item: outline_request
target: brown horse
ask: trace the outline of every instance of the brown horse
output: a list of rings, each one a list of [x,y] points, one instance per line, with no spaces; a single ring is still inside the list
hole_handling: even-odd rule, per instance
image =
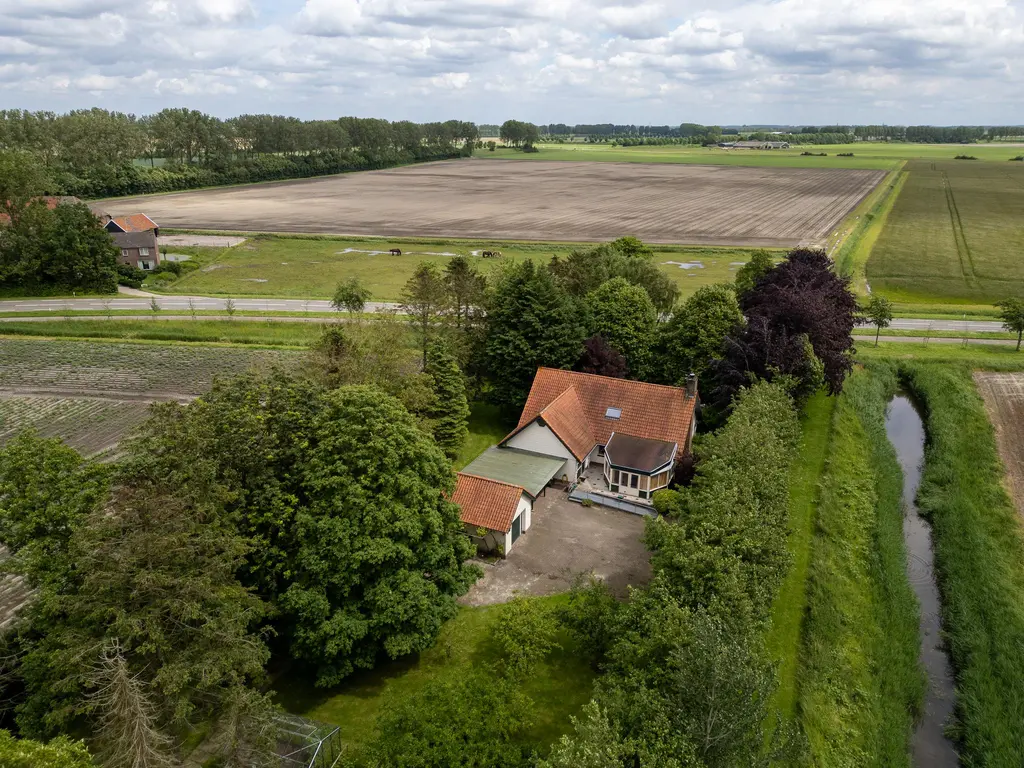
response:
[[[401,249],[395,248],[391,249],[390,248],[389,254],[398,256],[402,255],[402,253]]]
[[[487,250],[483,251],[482,250],[481,256],[484,258],[488,258],[493,256],[495,254],[491,251],[485,251]]]

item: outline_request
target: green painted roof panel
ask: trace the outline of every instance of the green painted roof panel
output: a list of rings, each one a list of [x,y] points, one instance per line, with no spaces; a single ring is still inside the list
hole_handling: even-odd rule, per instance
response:
[[[511,448],[491,447],[460,471],[465,473],[520,486],[531,496],[536,497],[553,478],[564,463],[563,459]]]

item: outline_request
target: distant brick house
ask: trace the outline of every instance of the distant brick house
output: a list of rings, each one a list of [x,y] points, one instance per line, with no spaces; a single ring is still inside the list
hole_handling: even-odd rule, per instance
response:
[[[103,213],[98,213],[104,227],[111,235],[115,243],[121,252],[121,261],[146,271],[156,270],[161,261],[158,242],[159,226],[143,213],[119,217],[112,217]]]

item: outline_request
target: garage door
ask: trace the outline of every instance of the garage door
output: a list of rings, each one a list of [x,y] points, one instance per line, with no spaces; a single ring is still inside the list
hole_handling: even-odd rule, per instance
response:
[[[511,533],[511,543],[513,543],[518,539],[521,534],[521,515],[515,518],[512,524]]]

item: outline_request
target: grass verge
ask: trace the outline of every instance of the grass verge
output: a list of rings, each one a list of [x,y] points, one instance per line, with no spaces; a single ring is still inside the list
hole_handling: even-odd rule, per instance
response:
[[[149,320],[73,320],[33,321],[20,323],[16,321],[0,323],[0,334],[7,336],[31,336],[52,338],[101,339],[125,341],[142,340],[169,342],[213,342],[224,344],[297,347],[309,346],[321,334],[321,325],[317,323],[254,322],[250,321],[237,322],[229,320],[171,320],[156,322]]]
[[[1004,472],[996,448],[993,429],[974,384],[969,365],[903,364],[901,369],[926,411],[927,442],[919,505],[932,524],[937,576],[943,603],[942,617],[957,681],[957,735],[964,765],[1024,766],[1024,542],[1020,520],[1003,486]]]
[[[771,629],[766,640],[766,646],[771,657],[779,661],[776,707],[789,721],[795,716],[797,693],[797,662],[799,654],[801,627],[807,602],[806,594],[819,484],[829,443],[835,399],[820,391],[806,404],[801,418],[802,434],[800,452],[791,468],[789,490],[789,550],[792,556],[792,564],[773,605]]]
[[[428,681],[458,677],[478,665],[498,662],[497,651],[489,641],[491,627],[506,605],[495,605],[481,608],[462,608],[457,616],[443,627],[434,647],[414,658],[384,664],[371,671],[355,675],[340,687],[326,691],[315,689],[290,677],[281,677],[276,687],[276,700],[288,711],[342,727],[343,739],[356,753],[374,737],[377,715],[419,691]],[[524,684],[524,690],[535,702],[534,723],[524,737],[541,752],[569,728],[569,719],[590,699],[595,675],[585,654],[580,653],[566,634],[558,639],[562,647],[553,652]],[[568,599],[565,595],[531,599],[557,605]]]
[[[822,480],[810,570],[808,601],[798,675],[798,713],[809,742],[813,766],[909,766],[908,747],[914,713],[920,706],[925,681],[918,663],[918,608],[908,581],[902,537],[901,474],[895,454],[883,428],[886,403],[897,386],[893,368],[880,364],[877,371],[859,370],[848,379],[834,410],[832,437]]]

